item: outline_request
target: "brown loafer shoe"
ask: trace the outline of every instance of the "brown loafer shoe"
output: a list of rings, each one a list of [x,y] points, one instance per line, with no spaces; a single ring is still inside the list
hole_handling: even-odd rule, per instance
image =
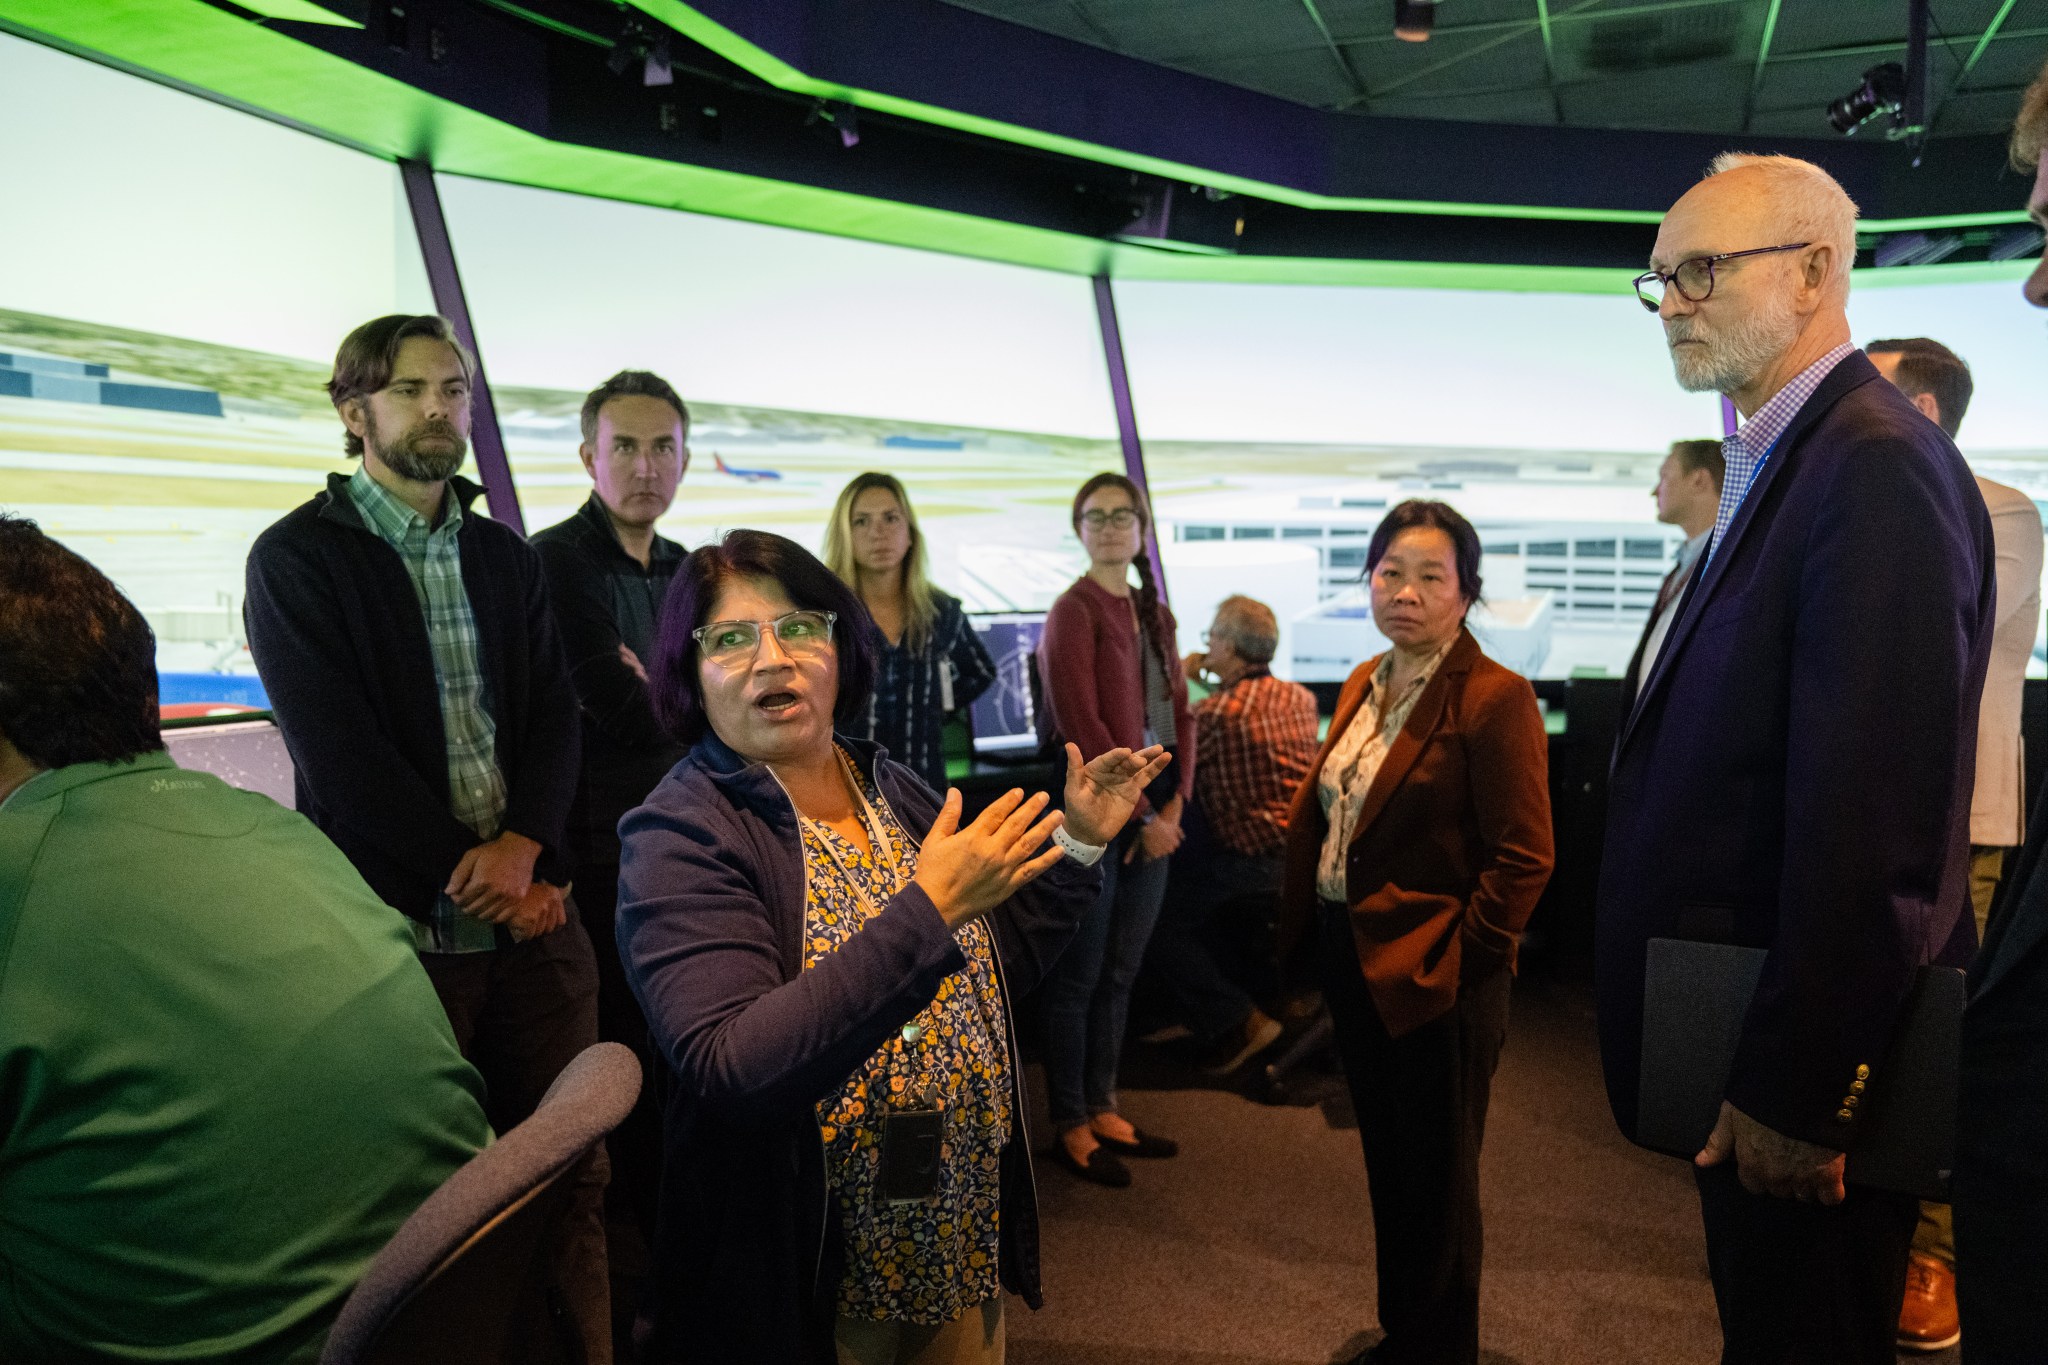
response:
[[[1228,1033],[1208,1048],[1198,1062],[1198,1068],[1205,1074],[1217,1077],[1226,1077],[1235,1073],[1254,1057],[1277,1041],[1284,1031],[1283,1026],[1254,1006],[1242,1024]]]
[[[1916,1251],[1910,1255],[1896,1343],[1900,1350],[1918,1353],[1940,1351],[1956,1344],[1961,1336],[1953,1269],[1936,1258]]]

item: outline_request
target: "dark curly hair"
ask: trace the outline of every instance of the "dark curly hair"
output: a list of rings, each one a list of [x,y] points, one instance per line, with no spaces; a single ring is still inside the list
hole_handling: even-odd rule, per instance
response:
[[[686,556],[665,597],[649,668],[651,699],[659,722],[680,744],[696,744],[709,729],[697,680],[698,648],[693,631],[712,620],[711,614],[724,585],[737,577],[773,580],[799,609],[836,612],[833,634],[838,666],[834,724],[864,713],[873,688],[875,665],[868,614],[858,595],[810,552],[793,540],[763,530],[739,529],[728,532],[721,541],[701,546]]]
[[[99,570],[43,533],[34,521],[0,513],[0,735],[37,767],[56,768],[78,763],[126,761],[161,749],[154,634],[138,610]]]

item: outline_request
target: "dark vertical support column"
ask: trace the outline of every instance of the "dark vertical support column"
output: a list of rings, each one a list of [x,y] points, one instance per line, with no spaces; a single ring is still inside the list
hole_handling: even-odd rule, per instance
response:
[[[524,535],[523,518],[477,341],[466,303],[431,167],[424,162],[402,159],[398,162],[437,311],[450,321],[459,340],[475,358],[477,367],[473,386],[472,447],[493,518]]]
[[[1150,498],[1149,486],[1130,388],[1110,278],[1104,273],[1093,277],[1096,306],[1124,461],[1126,475]],[[1147,539],[1147,553],[1161,600],[1167,601],[1167,587],[1158,545],[1157,524]]]

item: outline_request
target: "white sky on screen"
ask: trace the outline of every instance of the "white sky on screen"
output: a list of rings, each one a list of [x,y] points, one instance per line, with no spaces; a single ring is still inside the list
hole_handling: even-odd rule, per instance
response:
[[[0,306],[325,362],[353,326],[385,312],[431,308],[396,170],[390,163],[24,40],[0,34],[0,126],[12,131],[1,143]]]

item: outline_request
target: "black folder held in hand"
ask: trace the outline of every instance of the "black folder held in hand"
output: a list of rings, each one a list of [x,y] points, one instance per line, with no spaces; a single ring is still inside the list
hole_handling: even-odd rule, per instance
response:
[[[1767,957],[1764,949],[1670,939],[1652,939],[1648,947],[1637,1141],[1649,1148],[1690,1159],[1702,1148],[1717,1118],[1747,1011]],[[1931,965],[1920,970],[1892,1045],[1872,1079],[1866,1111],[1848,1154],[1846,1180],[1871,1187],[1945,1200],[1954,1151],[1961,1022],[1965,997],[1963,972]]]

